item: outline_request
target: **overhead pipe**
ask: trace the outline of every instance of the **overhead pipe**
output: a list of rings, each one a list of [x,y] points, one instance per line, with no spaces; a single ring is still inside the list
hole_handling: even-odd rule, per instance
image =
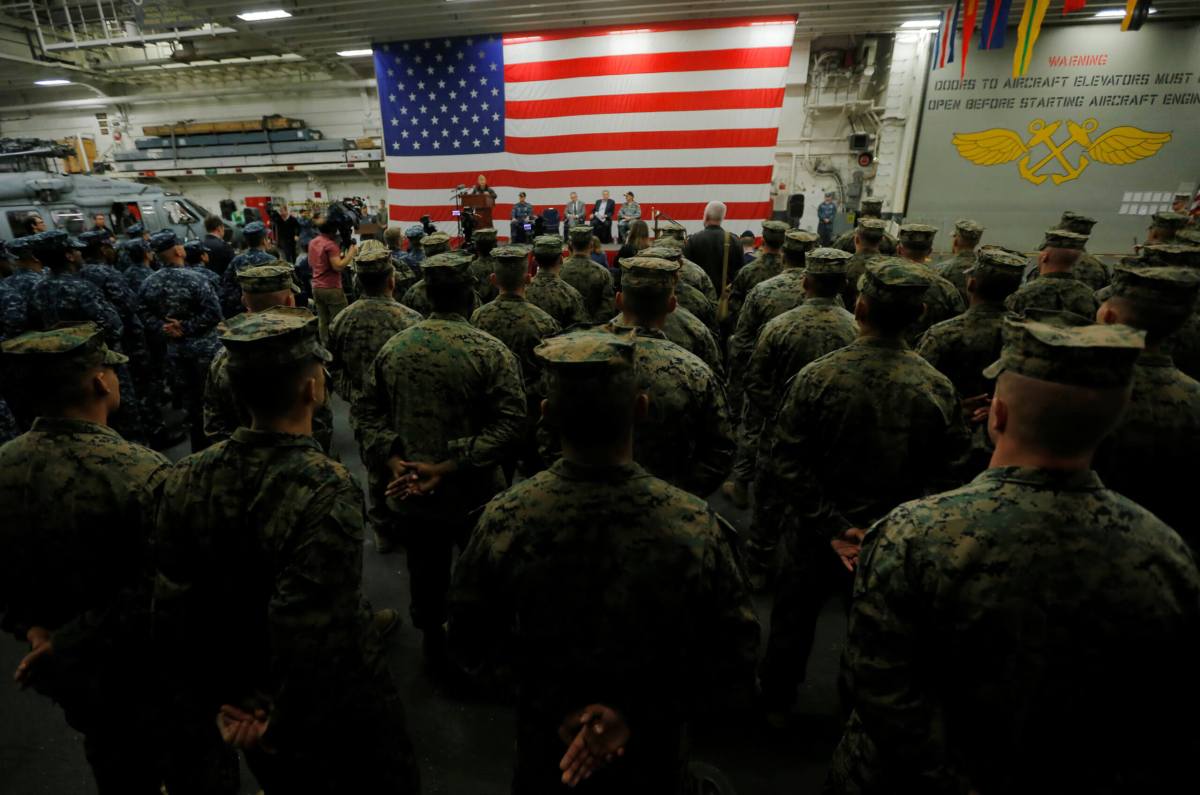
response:
[[[247,87],[176,92],[165,94],[131,95],[78,99],[4,106],[5,112],[65,110],[83,108],[170,103],[181,100],[250,95],[265,93],[263,86],[247,86]],[[301,81],[272,85],[272,90],[295,88],[302,88],[309,91],[321,91],[372,88],[376,87],[376,79],[368,79],[317,82]]]

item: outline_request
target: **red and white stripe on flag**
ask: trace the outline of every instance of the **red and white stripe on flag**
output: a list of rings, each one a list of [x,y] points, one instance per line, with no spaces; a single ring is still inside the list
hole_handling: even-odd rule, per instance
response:
[[[471,186],[482,173],[498,194],[494,217],[502,233],[519,190],[538,211],[554,205],[561,215],[572,191],[590,208],[606,189],[619,207],[625,191],[633,191],[648,224],[656,210],[698,230],[706,202],[718,199],[728,206],[726,228],[758,228],[772,211],[769,193],[786,77],[794,36],[795,16],[703,20],[505,35],[502,49],[503,151],[487,153],[456,152],[386,157],[390,219],[406,225],[427,214],[448,231],[453,228],[451,191],[460,184]]]

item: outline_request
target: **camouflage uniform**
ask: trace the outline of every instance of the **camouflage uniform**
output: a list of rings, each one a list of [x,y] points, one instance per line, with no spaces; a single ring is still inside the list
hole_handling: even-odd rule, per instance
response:
[[[230,438],[237,427],[250,427],[252,419],[247,409],[238,402],[229,377],[227,353],[224,347],[219,347],[210,364],[205,375],[203,398],[203,430],[210,444]],[[274,265],[256,266],[245,270],[237,277],[244,293],[272,293],[290,289],[295,293],[299,292],[292,267],[281,261]],[[327,455],[332,448],[333,420],[332,411],[327,401],[316,409],[313,421],[313,436]]]
[[[781,492],[771,478],[767,468],[758,466],[760,453],[770,448],[770,428],[766,421],[775,416],[778,402],[786,392],[788,381],[810,363],[827,354],[851,344],[857,336],[858,328],[853,316],[838,305],[836,299],[814,297],[806,299],[801,305],[774,318],[763,327],[745,372],[746,419],[742,427],[749,428],[751,419],[759,418],[753,432],[744,442],[739,438],[738,466],[746,454],[749,464],[742,477],[753,477],[755,500],[749,536],[746,541],[747,564],[755,578],[765,581],[770,575],[780,532]]]
[[[561,327],[565,329],[577,324],[588,322],[588,315],[581,295],[575,288],[561,278],[560,274],[550,272],[540,268],[526,289],[526,299],[550,315]]]
[[[46,275],[40,271],[19,269],[0,283],[0,310],[2,314],[3,326],[0,330],[4,338],[15,337],[30,328],[29,315],[29,304],[35,289]]]
[[[717,318],[717,306],[706,297],[701,291],[684,281],[676,283],[675,292],[678,306],[695,315],[714,336],[714,340],[719,332],[719,326]]]
[[[920,319],[909,329],[908,338],[909,344],[915,344],[925,330],[937,323],[951,318],[963,312],[967,303],[959,293],[954,284],[936,273],[934,269],[925,264],[910,261],[909,264],[920,270],[930,284],[923,298],[926,308]],[[900,244],[908,242],[910,247],[920,246],[922,249],[930,247],[937,230],[931,226],[923,224],[905,224],[900,231]]]
[[[606,267],[600,265],[586,255],[572,255],[564,260],[560,274],[563,281],[576,289],[583,299],[585,311],[591,322],[602,322],[615,312],[613,278]],[[590,227],[582,227],[591,234]]]
[[[221,306],[225,316],[230,317],[245,311],[244,307],[241,302],[241,288],[237,280],[237,275],[248,268],[276,262],[278,257],[262,249],[252,248],[234,257],[220,277],[221,285],[219,293]]]
[[[0,446],[15,438],[21,433],[21,429],[6,400],[0,396]]]
[[[446,620],[445,605],[453,546],[466,540],[469,513],[505,487],[499,466],[516,455],[525,426],[527,409],[518,360],[499,340],[472,326],[460,315],[434,313],[425,320],[393,336],[382,348],[367,378],[362,397],[351,409],[370,465],[385,468],[390,457],[399,456],[408,461],[457,461],[459,469],[446,478],[434,493],[403,501],[389,500],[389,506],[413,532],[405,539],[412,597],[411,612],[416,628],[436,632]],[[425,277],[463,285],[469,283],[469,259],[452,254],[428,258],[423,265]]]
[[[236,761],[227,756],[224,783],[219,772],[202,767],[190,768],[178,757],[168,766],[168,747],[178,744],[186,730],[200,729],[186,740],[194,754],[221,748],[209,714],[197,725],[163,714],[155,656],[150,649],[148,566],[156,500],[170,464],[162,455],[125,440],[109,426],[81,420],[41,415],[29,432],[0,447],[0,499],[5,507],[5,521],[0,532],[0,603],[4,628],[24,644],[28,629],[39,626],[52,632],[53,652],[33,669],[33,687],[62,706],[69,726],[84,734],[84,748],[101,794],[157,793],[164,778],[172,792],[236,792]],[[6,358],[34,383],[44,367],[83,369],[96,365],[117,366],[127,359],[105,347],[99,327],[91,323],[62,330],[29,333],[4,344]]]
[[[122,322],[121,351],[130,358],[130,369],[137,386],[137,410],[143,426],[149,431],[162,424],[154,404],[161,402],[163,394],[161,374],[153,367],[144,329],[137,308],[137,296],[129,289],[128,282],[120,272],[110,265],[96,262],[84,264],[79,272],[80,276],[97,287],[112,306],[117,310]],[[127,403],[127,396],[122,394],[122,402]]]
[[[167,359],[180,387],[190,424],[192,450],[199,450],[207,445],[203,424],[203,393],[206,373],[219,347],[215,330],[221,319],[221,306],[208,280],[197,273],[181,266],[164,266],[144,282],[138,296],[140,314],[148,335],[155,337],[165,347]],[[184,336],[177,339],[166,335],[162,329],[168,317],[181,321]]]
[[[1180,538],[1145,509],[1106,488],[1092,471],[997,466],[961,488],[900,506],[869,530],[860,555],[844,663],[851,680],[853,713],[834,758],[827,793],[1075,792],[1104,793],[1182,792],[1191,788],[1194,729],[1178,729],[1177,711],[1197,708],[1193,672],[1200,661],[1200,574]],[[1103,388],[1126,382],[1140,343],[1132,330],[1090,326],[1064,332],[1067,342],[1020,349],[1006,342],[1002,361],[1028,377]],[[1161,679],[1175,684],[1170,700],[1147,699],[1141,683]]]
[[[359,400],[368,374],[378,353],[391,336],[422,321],[421,315],[397,302],[390,296],[375,297],[364,295],[336,315],[329,328],[329,348],[333,358],[330,369],[339,394],[352,405]],[[387,539],[391,530],[389,513],[386,507],[384,493],[391,473],[369,464],[363,448],[361,434],[354,428],[367,476],[369,515],[373,528]],[[356,274],[379,272],[393,267],[390,256],[384,252],[378,258],[369,260],[357,256],[353,265]]]
[[[761,672],[764,695],[771,704],[789,706],[804,675],[818,613],[831,592],[848,589],[851,581],[828,543],[850,528],[864,528],[901,502],[918,496],[945,477],[950,466],[966,449],[966,436],[959,403],[951,383],[898,339],[861,337],[849,345],[810,363],[792,380],[780,404],[764,468],[786,502],[782,507],[783,532],[770,637]],[[921,302],[929,284],[924,269],[902,260],[890,259],[869,265],[863,292],[872,301]]]
[[[954,285],[965,303],[970,299],[967,291],[968,271],[975,266],[977,259],[976,251],[969,251],[955,254],[948,258],[941,260],[932,266],[933,270],[940,276]]]
[[[586,787],[598,792],[678,793],[686,760],[683,721],[699,713],[715,712],[751,694],[759,629],[737,557],[723,526],[704,501],[648,474],[636,463],[594,468],[562,459],[489,502],[456,566],[451,601],[450,642],[466,661],[474,662],[502,651],[519,684],[517,755],[513,792],[555,792],[561,789],[557,762],[565,749],[556,732],[565,715],[590,703],[604,703],[620,710],[638,730],[640,749],[599,771]],[[538,350],[552,368],[565,356],[572,368],[581,362],[569,342],[597,332],[585,331],[555,337]],[[629,367],[629,343],[613,336],[613,346],[622,346],[621,363]]]
[[[221,704],[268,710],[269,724],[262,741],[273,752],[247,751],[247,760],[265,792],[418,792],[417,770],[399,696],[388,674],[380,638],[362,590],[363,496],[348,470],[325,455],[312,437],[239,427],[232,437],[178,463],[165,483],[157,518],[155,620],[161,643],[175,654],[171,673],[191,683],[193,697],[211,716]],[[316,318],[304,310],[280,308],[238,317],[225,326],[221,340],[230,352],[231,367],[262,368],[311,357],[329,360],[319,343]],[[225,652],[230,647],[240,650],[234,659]]]
[[[1028,308],[1069,311],[1086,318],[1094,318],[1099,305],[1091,289],[1086,285],[1073,277],[1071,273],[1047,273],[1040,275],[1038,279],[1022,286],[1006,300],[1005,306],[1011,312],[1022,313]]]
[[[770,245],[777,252],[769,252],[764,249],[750,262],[738,270],[732,282],[729,300],[729,313],[734,325],[748,294],[758,284],[779,274],[784,269],[783,256],[778,250],[783,246],[788,225],[779,221],[763,221],[763,235],[764,245]]]
[[[485,304],[495,299],[498,293],[497,288],[491,284],[489,276],[494,273],[496,263],[494,258],[490,255],[481,255],[477,253],[471,264],[471,274],[474,280],[474,289],[479,298],[480,302]],[[475,230],[472,235],[472,239],[477,245],[482,242],[489,242],[494,247],[496,240],[497,230],[493,228]]]
[[[678,261],[681,266],[679,279],[681,283],[687,284],[700,291],[714,306],[718,303],[719,297],[711,279],[701,266],[682,256],[682,241],[673,237],[656,239],[655,244],[638,252],[638,256],[663,258],[673,261]]]
[[[724,380],[723,358],[717,336],[696,316],[682,307],[678,306],[667,316],[663,332],[668,339],[701,359],[716,374],[719,379]]]
[[[854,254],[855,252],[855,244],[854,239],[857,229],[863,225],[863,221],[872,220],[879,222],[881,231],[886,227],[886,222],[881,221],[882,202],[874,199],[864,199],[861,204],[861,208],[856,218],[856,228],[843,233],[836,238],[830,246]],[[897,239],[884,231],[879,246],[879,253],[885,256],[894,256],[898,242]]]

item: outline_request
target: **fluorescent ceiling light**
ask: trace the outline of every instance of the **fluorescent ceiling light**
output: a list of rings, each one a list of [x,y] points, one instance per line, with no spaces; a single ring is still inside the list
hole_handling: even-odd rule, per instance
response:
[[[1115,8],[1111,9],[1105,9],[1094,14],[1093,18],[1122,18],[1126,15],[1126,11],[1124,9]],[[1153,8],[1149,8],[1149,14],[1153,14],[1157,13],[1157,9]]]
[[[273,10],[255,11],[250,11],[237,14],[238,18],[244,21],[252,22],[257,21],[263,21],[287,18],[292,16],[291,12],[281,9],[271,9]]]
[[[939,27],[941,24],[941,19],[931,19],[929,20],[911,20],[903,22],[900,27],[907,29],[930,29]]]
[[[58,78],[54,79],[47,79],[35,81],[35,85],[48,87],[69,85],[72,81],[65,79]]]
[[[338,51],[337,53],[339,56],[348,58],[369,56],[373,54],[373,50],[369,49],[357,49]]]

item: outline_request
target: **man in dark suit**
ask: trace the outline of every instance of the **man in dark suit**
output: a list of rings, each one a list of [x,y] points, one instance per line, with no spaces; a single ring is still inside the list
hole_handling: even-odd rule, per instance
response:
[[[723,229],[722,225],[727,209],[723,202],[711,201],[706,205],[704,221],[705,226],[704,230],[688,237],[683,247],[683,256],[701,266],[708,275],[719,294],[731,284],[738,271],[743,265],[743,248],[739,239]]]
[[[609,190],[603,190],[602,198],[597,200],[594,205],[591,222],[595,235],[604,243],[612,243],[612,225],[615,208],[615,203],[610,197]]]
[[[207,267],[219,274],[223,274],[235,254],[234,250],[224,239],[225,230],[223,218],[210,214],[205,220],[206,235],[203,241],[209,252],[209,259]]]

